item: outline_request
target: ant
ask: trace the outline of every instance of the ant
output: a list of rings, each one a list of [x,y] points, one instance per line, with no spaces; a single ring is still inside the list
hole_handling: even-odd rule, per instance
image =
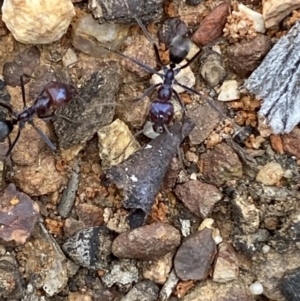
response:
[[[181,106],[184,114],[186,111],[183,103],[179,95],[173,87],[174,84],[178,85],[186,90],[202,97],[204,96],[203,94],[178,82],[175,78],[178,73],[183,69],[188,67],[191,63],[197,59],[203,51],[203,49],[201,49],[185,64],[180,67],[175,66],[182,62],[188,54],[192,46],[192,43],[188,37],[180,35],[175,36],[171,42],[169,49],[169,55],[170,65],[168,66],[162,63],[157,45],[153,41],[149,33],[141,21],[137,18],[135,18],[137,22],[150,42],[151,42],[155,52],[156,59],[163,71],[163,75],[156,70],[147,65],[118,51],[116,51],[106,48],[106,49],[119,55],[131,61],[151,73],[156,74],[162,78],[162,83],[154,84],[147,89],[142,96],[136,99],[137,102],[153,92],[155,88],[159,87],[157,93],[157,99],[152,102],[149,112],[150,120],[153,124],[154,131],[161,134],[164,130],[168,132],[168,127],[174,116],[174,105],[170,102],[173,94]],[[206,98],[207,102],[222,115],[224,115],[213,103],[213,102]]]
[[[26,108],[25,89],[23,77],[29,75],[21,75],[20,77],[23,105],[23,111],[19,113],[15,112],[10,106],[0,102],[0,106],[7,109],[13,120],[9,120],[2,118],[0,120],[0,142],[3,142],[7,137],[9,140],[9,148],[4,157],[8,157],[19,139],[21,131],[25,126],[26,122],[30,124],[53,151],[55,151],[56,147],[50,140],[34,123],[33,118],[36,113],[39,119],[52,119],[56,116],[59,116],[71,122],[74,122],[63,115],[58,115],[53,112],[47,115],[51,107],[55,109],[59,108],[69,103],[73,97],[75,91],[75,87],[63,83],[52,81],[46,85],[37,97],[32,106]],[[9,136],[16,124],[20,125],[19,126],[17,135],[12,144],[9,137]]]

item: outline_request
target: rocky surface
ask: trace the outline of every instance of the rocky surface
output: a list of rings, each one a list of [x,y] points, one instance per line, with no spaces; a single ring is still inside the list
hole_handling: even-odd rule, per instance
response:
[[[300,137],[297,86],[299,53],[297,47],[300,13],[297,1],[256,0],[222,1],[105,1],[63,1],[44,16],[46,25],[51,21],[63,23],[41,35],[43,28],[37,18],[39,6],[30,9],[28,23],[23,19],[21,28],[16,22],[27,14],[25,1],[21,11],[10,17],[14,28],[6,27],[5,5],[19,1],[4,1],[0,23],[0,66],[3,78],[0,82],[0,169],[1,173],[0,224],[0,300],[77,301],[155,300],[278,301],[298,300],[300,221],[299,217]],[[178,56],[188,63],[200,49],[202,53],[185,68],[174,66],[178,82],[188,87],[172,85],[172,103],[176,113],[162,135],[155,133],[149,118],[149,108],[163,91],[155,86],[150,92],[152,74],[161,75],[158,55],[170,73],[170,57]],[[55,101],[63,91],[53,90],[40,94],[51,81],[70,86],[73,98],[61,107]],[[33,105],[39,95],[51,102],[43,114],[38,114]],[[13,37],[16,31],[23,34],[28,44],[35,32],[40,37],[30,46],[20,43]],[[57,9],[68,2],[72,12],[63,20]],[[194,43],[178,44],[177,34],[192,37]],[[18,134],[19,125],[21,130],[20,137],[8,158],[4,155]],[[27,125],[15,119],[21,111]],[[27,117],[24,108],[24,98],[26,107],[35,111]],[[63,34],[59,40],[40,45],[47,38],[58,39]],[[31,125],[31,117],[44,136]],[[57,147],[56,151],[49,149],[47,141]],[[175,89],[179,94],[183,107],[175,96]],[[9,124],[14,126],[12,132],[8,135]],[[141,69],[136,60],[146,65]],[[25,74],[22,87],[20,77]],[[146,28],[137,25],[140,20]]]

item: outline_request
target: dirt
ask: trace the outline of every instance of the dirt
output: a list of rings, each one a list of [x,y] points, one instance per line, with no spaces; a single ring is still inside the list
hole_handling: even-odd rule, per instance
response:
[[[261,101],[242,90],[240,98],[220,105],[221,114],[204,101],[200,95],[185,92],[181,94],[187,109],[187,114],[196,124],[195,130],[181,144],[178,155],[172,161],[173,153],[177,153],[177,144],[168,142],[168,138],[157,138],[162,147],[155,152],[135,153],[142,161],[130,160],[123,162],[122,176],[127,179],[125,191],[120,175],[114,175],[116,183],[107,181],[111,171],[103,167],[99,154],[97,131],[119,118],[129,126],[132,134],[138,133],[147,117],[141,103],[134,102],[150,85],[148,75],[126,67],[123,59],[110,53],[101,58],[93,58],[73,48],[70,30],[59,41],[46,45],[36,45],[32,48],[17,41],[4,29],[0,41],[0,67],[7,86],[0,89],[1,101],[7,103],[7,93],[11,97],[10,104],[18,113],[23,109],[22,93],[18,78],[24,72],[34,78],[27,77],[25,86],[26,106],[30,106],[48,81],[57,80],[76,87],[79,98],[58,113],[71,118],[72,123],[62,119],[46,122],[35,118],[36,124],[59,149],[53,153],[34,128],[27,124],[9,158],[1,160],[5,167],[1,167],[4,197],[0,201],[0,224],[6,224],[0,231],[0,257],[3,274],[15,278],[13,287],[5,286],[4,293],[0,292],[0,300],[131,300],[140,294],[150,300],[181,300],[207,300],[193,298],[193,293],[201,296],[207,290],[218,298],[223,284],[211,282],[219,253],[215,249],[207,257],[204,276],[193,278],[170,276],[174,266],[194,266],[191,251],[175,256],[179,242],[169,248],[162,230],[154,225],[155,233],[145,231],[142,225],[169,224],[175,232],[180,234],[182,243],[199,231],[199,226],[209,218],[213,219],[208,241],[214,245],[212,238],[221,237],[235,259],[232,263],[234,294],[225,283],[226,301],[233,294],[241,295],[242,300],[279,301],[290,300],[285,290],[281,291],[280,284],[288,272],[299,269],[300,210],[299,205],[300,172],[299,125],[290,134],[266,136],[262,134],[257,115]],[[268,30],[262,39],[255,36],[222,37],[218,45],[221,51],[222,67],[227,73],[227,77],[242,83],[264,57],[274,39],[283,35],[287,31],[278,26],[277,30]],[[189,22],[188,27],[192,32],[214,6],[214,1],[208,1],[195,13],[195,8],[180,1],[165,1],[165,17],[148,28],[155,36],[164,20],[177,16]],[[14,183],[28,203],[39,206],[40,218],[33,229],[32,223],[25,223],[29,212],[19,213],[21,219],[9,220],[9,214],[18,204],[7,196],[13,189],[8,183]],[[193,62],[192,69],[196,77],[195,89],[206,97],[214,97],[218,93],[221,83],[214,87],[209,87],[200,74],[201,58]],[[249,51],[244,54],[232,48],[244,41],[251,48],[250,40],[266,40],[264,47],[253,50],[264,54],[251,64],[242,60],[249,58]],[[145,39],[142,32],[132,27],[130,33],[140,35],[129,48],[126,53],[138,52],[141,60],[149,55],[150,44],[137,45]],[[259,176],[268,179],[266,186],[256,177],[260,168],[271,162],[277,162],[283,168],[279,178],[272,182],[274,170]],[[139,171],[151,166],[154,180],[146,170],[142,188],[132,188],[136,183],[132,170],[139,168],[138,164],[143,164]],[[236,127],[252,126],[251,134],[237,142],[227,142],[234,134]],[[78,61],[69,68],[63,67],[61,58],[69,47],[75,51]],[[134,205],[145,191],[157,194],[147,204],[147,210]],[[249,284],[259,281],[265,289],[264,295],[253,297],[249,292]],[[118,252],[110,251],[113,240],[121,236],[117,241],[125,251],[121,260]],[[171,298],[164,299],[165,291],[159,291],[174,277]],[[159,168],[160,155],[168,151],[169,168]],[[197,239],[188,242],[195,252],[205,249],[205,241],[197,245]],[[156,261],[155,239],[160,240],[158,254],[174,260]],[[7,234],[18,229],[25,232],[26,244],[18,231],[16,240]],[[59,279],[60,287],[56,287],[46,270],[51,270]],[[169,56],[164,44],[157,47],[164,61]],[[146,137],[140,135],[136,137],[141,146],[152,145]],[[3,157],[9,146],[7,138],[0,146],[0,153]],[[81,10],[86,11],[86,3],[75,4],[78,17]],[[117,102],[120,106],[98,107],[102,103]],[[229,66],[237,52],[238,59],[235,68]],[[15,65],[17,60],[23,59],[22,52],[28,64]],[[261,3],[255,0],[254,10],[261,12]],[[19,130],[16,126],[10,136],[13,142]],[[139,236],[129,229],[133,224],[140,230]],[[130,239],[132,252],[126,251],[126,242]],[[205,185],[205,199],[198,189]],[[134,200],[127,195],[128,191],[135,191]],[[152,247],[151,254],[147,253],[146,241]],[[234,23],[234,18],[229,18],[227,29]],[[135,295],[136,283],[143,288]],[[100,264],[92,261],[102,255]],[[129,221],[137,213],[136,222]],[[217,199],[210,200],[211,195],[218,195]],[[270,253],[264,252],[267,246],[271,248]],[[5,282],[0,275],[0,286]],[[152,102],[157,93],[150,96]],[[285,255],[291,262],[285,263]],[[6,111],[0,108],[2,116]],[[152,271],[147,265],[154,265]],[[154,190],[148,185],[156,185]],[[130,258],[130,253],[138,254]]]

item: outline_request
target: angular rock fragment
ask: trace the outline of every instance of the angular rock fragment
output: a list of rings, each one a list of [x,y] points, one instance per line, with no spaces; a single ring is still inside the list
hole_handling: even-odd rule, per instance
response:
[[[207,217],[212,210],[214,206],[222,197],[222,195],[215,186],[204,183],[198,181],[191,180],[181,185],[177,185],[175,192],[177,196],[191,212],[203,219]]]
[[[89,0],[88,8],[92,11],[94,18],[99,19],[100,24],[106,21],[112,21],[116,23],[123,23],[128,24],[136,22],[135,17],[139,18],[145,22],[151,22],[161,16],[163,12],[163,0],[135,0],[131,1],[127,0],[123,1],[113,0]]]
[[[219,112],[208,103],[204,101],[204,103],[198,106],[193,109],[188,111],[187,116],[189,116],[195,124],[195,126],[189,136],[190,142],[193,145],[197,145],[202,143],[210,134],[216,127],[223,118]],[[216,107],[225,115],[225,110],[221,103],[218,103],[213,100],[211,100]]]
[[[160,299],[160,300],[165,301],[169,300],[170,295],[171,295],[175,288],[179,280],[179,279],[176,274],[174,268],[169,275],[168,279],[162,288],[159,295]]]
[[[225,80],[220,88],[220,92],[218,96],[218,100],[221,101],[227,101],[236,100],[240,98],[240,93],[238,89],[238,82],[235,80],[227,80],[226,82]]]
[[[18,173],[15,173],[12,177],[17,186],[29,195],[34,196],[38,196],[47,194],[52,193],[58,191],[61,186],[65,184],[66,180],[66,174],[63,172],[59,172],[56,168],[56,161],[53,155],[49,152],[45,152],[38,157],[30,166],[26,166],[18,165]]]
[[[92,138],[95,133],[102,127],[110,123],[113,118],[115,110],[115,96],[120,84],[119,78],[118,67],[115,63],[110,63],[102,65],[101,69],[90,76],[82,78],[80,83],[81,87],[78,93],[79,97],[75,98],[66,106],[59,110],[59,114],[64,116],[76,123],[76,127],[73,123],[59,117],[54,123],[55,130],[58,136],[60,147],[67,149],[74,145],[83,143]]]
[[[72,43],[75,48],[96,58],[100,58],[107,54],[107,50],[103,47],[108,47],[111,49],[116,50],[120,47],[124,40],[128,35],[129,26],[126,26],[118,24],[109,23],[99,24],[99,22],[93,18],[92,14],[84,14],[82,10],[80,16],[77,16],[76,21],[72,26]]]
[[[284,151],[291,155],[296,156],[299,160],[300,158],[300,145],[299,141],[300,133],[300,129],[299,127],[295,127],[289,134],[285,134],[281,136],[282,140],[283,147]]]
[[[52,237],[42,223],[38,223],[35,228],[31,240],[23,246],[22,252],[27,260],[24,269],[24,275],[25,279],[30,279],[26,290],[34,294],[37,294],[39,290],[43,289],[48,296],[53,296],[61,291],[67,283],[68,277],[67,273],[66,258],[56,241]]]
[[[169,129],[170,133],[165,132],[151,142],[143,149],[138,151],[132,155],[126,160],[108,170],[106,175],[109,180],[117,185],[118,189],[123,189],[123,193],[124,197],[123,204],[125,208],[134,210],[130,218],[131,227],[138,227],[143,223],[145,218],[149,213],[154,202],[155,197],[158,192],[171,161],[177,152],[179,146],[182,141],[190,132],[195,125],[188,118],[183,125],[176,123]]]
[[[3,15],[3,20],[17,41],[26,44],[48,44],[61,38],[63,34],[65,34],[70,23],[75,14],[74,7],[71,0],[51,0],[51,2],[37,1],[27,1],[9,0],[4,2],[2,9]],[[36,17],[40,15],[42,16],[42,22]]]
[[[270,28],[277,25],[287,16],[294,10],[297,10],[300,6],[300,1],[298,0],[267,0],[263,2],[263,15],[265,20],[265,24],[267,28]]]
[[[110,261],[111,248],[112,240],[112,234],[107,228],[103,227],[90,227],[92,228],[87,228],[80,231],[66,241],[63,245],[63,249],[68,255],[71,258],[77,263],[82,266],[91,269],[107,269]]]
[[[105,285],[109,287],[113,286],[114,284],[121,285],[126,285],[134,283],[132,282],[137,282],[138,280],[139,273],[134,260],[124,259],[122,259],[118,261],[113,261],[110,266],[108,271],[101,278]]]
[[[104,221],[103,216],[103,209],[100,207],[92,204],[82,203],[83,204],[79,204],[76,208],[76,212],[79,218],[79,219],[83,224],[85,228],[90,227],[100,226],[103,222]]]
[[[298,68],[300,60],[300,54],[297,46],[300,42],[300,24],[298,21],[283,38],[279,40],[265,58],[262,63],[251,75],[245,83],[245,87],[252,93],[263,99],[263,103],[259,113],[267,118],[270,125],[275,134],[286,133],[290,132],[300,122],[300,115],[299,111],[300,103],[298,84],[300,76],[300,68]]]
[[[147,280],[139,283],[134,286],[126,295],[126,296],[121,299],[121,301],[130,301],[135,300],[150,301],[154,301],[158,300],[159,287],[153,282],[151,281],[147,281]]]
[[[296,301],[300,299],[300,268],[293,270],[284,276],[282,280],[281,289],[287,300],[292,301]]]
[[[4,298],[6,300],[22,299],[22,287],[21,280],[16,260],[15,259],[12,255],[6,255],[4,256],[0,256],[0,299]]]
[[[203,171],[202,169],[203,176],[206,181],[215,185],[219,186],[223,185],[226,181],[230,181],[232,180],[241,178],[243,176],[243,172],[242,165],[237,155],[233,151],[231,147],[224,143],[222,143],[215,146],[213,150],[207,152],[200,156],[203,163]]]
[[[31,198],[25,194],[16,190],[15,184],[10,184],[5,190],[1,196],[0,207],[0,221],[1,225],[0,230],[0,240],[5,244],[10,243],[14,243],[18,245],[21,245],[25,243],[29,237],[38,219],[39,215],[39,208],[37,204],[33,202]]]
[[[212,278],[214,282],[224,283],[229,282],[235,279],[237,279],[239,271],[238,260],[238,259],[233,248],[230,244],[225,243],[221,243],[218,247],[218,253],[216,257],[214,265],[213,278]]]
[[[233,210],[234,214],[233,213],[235,223],[242,233],[247,235],[255,233],[258,229],[260,224],[260,211],[256,207],[251,200],[252,199],[249,200],[248,196],[244,196],[239,194],[236,194],[236,195],[232,201]]]
[[[280,181],[284,174],[284,171],[280,164],[276,162],[270,162],[268,163],[260,169],[256,177],[256,181],[263,183],[265,185],[274,185]]]
[[[202,230],[194,233],[187,238],[182,244],[178,250],[175,256],[174,263],[175,270],[178,277],[182,280],[201,280],[205,279],[207,275],[213,260],[216,253],[216,246],[215,242],[212,237],[212,229],[205,228]]]
[[[174,250],[179,245],[180,241],[180,234],[178,230],[172,226],[167,224],[161,223],[154,223],[154,224],[143,226],[136,229],[130,230],[121,234],[113,241],[112,248],[112,252],[115,256],[123,258],[132,258],[144,260],[151,260],[156,259]]]
[[[99,146],[99,154],[102,161],[101,165],[104,170],[123,161],[129,157],[133,153],[141,148],[140,144],[138,142],[135,138],[130,131],[128,127],[124,122],[119,119],[117,119],[109,125],[103,127],[97,132],[98,136]]]
[[[170,272],[173,264],[172,259],[174,254],[171,252],[161,257],[157,260],[149,262],[143,262],[142,268],[143,274],[144,279],[148,279],[158,284],[163,284],[165,283]]]

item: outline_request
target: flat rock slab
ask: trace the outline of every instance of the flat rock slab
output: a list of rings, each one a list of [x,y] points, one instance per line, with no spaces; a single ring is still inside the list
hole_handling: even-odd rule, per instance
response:
[[[59,113],[74,122],[68,121],[62,118],[58,118],[54,123],[55,130],[58,137],[60,147],[67,149],[74,145],[83,143],[91,139],[100,128],[111,123],[115,112],[115,97],[118,90],[120,82],[119,78],[118,67],[115,63],[109,63],[100,67],[99,71],[95,72],[90,76],[82,78],[80,84],[81,87],[78,92],[79,97],[75,97],[69,104],[59,110]],[[112,105],[102,105],[105,104],[112,103]]]

